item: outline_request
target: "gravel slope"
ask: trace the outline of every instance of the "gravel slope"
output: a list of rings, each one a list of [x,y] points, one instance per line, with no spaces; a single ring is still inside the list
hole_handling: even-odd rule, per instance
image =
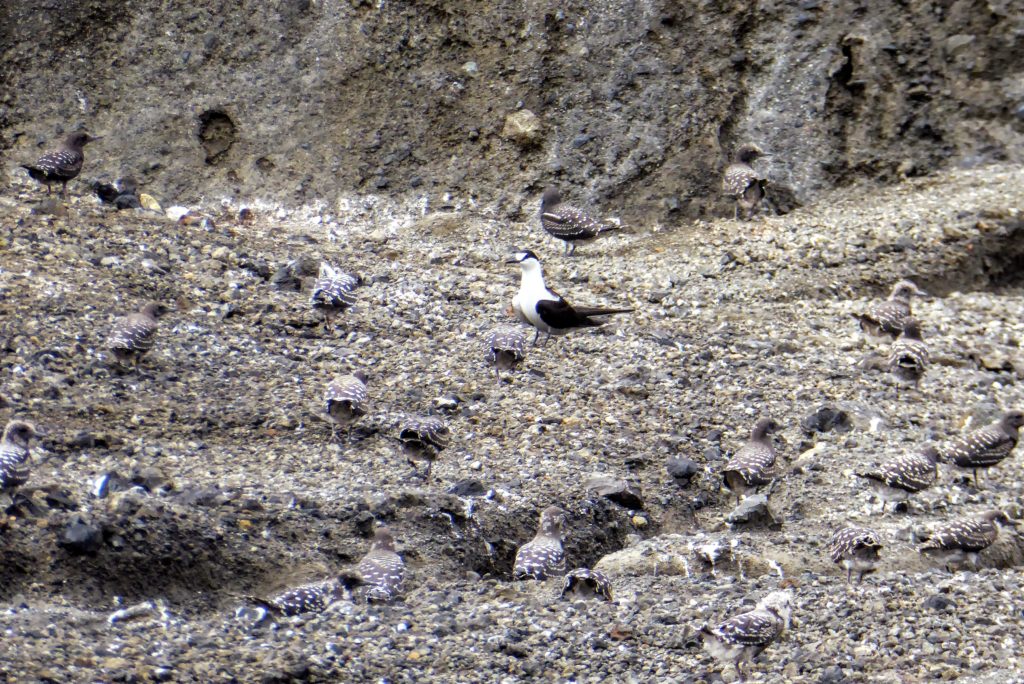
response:
[[[696,645],[695,628],[739,612],[781,583],[794,589],[796,627],[751,670],[754,681],[907,682],[931,679],[990,682],[1019,681],[1022,545],[1014,533],[983,554],[982,571],[951,574],[916,556],[915,539],[932,522],[996,506],[1021,515],[1019,455],[984,476],[981,491],[945,466],[938,485],[914,498],[908,512],[877,514],[877,502],[853,473],[882,458],[949,436],[1022,401],[1020,235],[1024,172],[990,166],[915,180],[889,189],[845,192],[784,217],[675,226],[631,225],[567,258],[534,222],[510,225],[466,206],[411,221],[322,223],[264,211],[245,224],[228,210],[187,226],[151,213],[109,212],[87,197],[72,199],[68,218],[32,213],[40,198],[25,184],[0,201],[0,341],[3,351],[2,418],[25,415],[49,430],[29,485],[35,506],[14,510],[0,534],[0,620],[5,634],[0,666],[9,681],[714,681],[718,668]],[[501,263],[512,246],[530,246],[542,256],[549,284],[576,304],[635,307],[635,313],[530,350],[523,367],[499,387],[483,361],[485,332],[502,321],[518,282],[518,267]],[[386,607],[338,603],[328,614],[256,627],[234,614],[244,598],[327,576],[365,553],[373,519],[391,525],[410,570],[405,599]],[[908,275],[936,297],[915,303],[934,362],[918,393],[899,391],[887,374],[861,368],[870,352],[851,317]],[[551,503],[567,509],[569,566],[590,565],[619,549],[614,603],[558,601],[558,583],[509,583],[514,549],[533,534],[537,513]],[[765,413],[783,425],[778,442],[787,472],[771,495],[777,526],[726,528],[732,504],[715,474]],[[364,277],[358,304],[327,334],[303,292],[277,290],[269,282],[282,265],[325,258]],[[103,338],[113,319],[153,297],[175,305],[140,372],[118,373],[105,360]],[[844,519],[872,524],[887,540],[881,571],[850,588],[824,552],[828,536]],[[395,441],[399,417],[435,409],[447,417],[453,437],[427,484],[412,479]],[[369,371],[372,408],[350,439],[332,444],[318,404],[328,378],[360,367]],[[629,510],[587,489],[597,473],[639,486],[644,510]],[[738,539],[735,560],[710,570],[688,552],[691,541]],[[825,405],[845,411],[853,428],[846,432],[806,432],[800,422]],[[56,543],[75,522],[97,528],[99,551],[79,555]],[[703,471],[685,488],[666,475],[665,459],[676,454],[695,459]],[[112,471],[143,485],[98,499],[89,492],[93,480]],[[135,619],[108,622],[113,610],[155,600]],[[475,479],[487,495],[468,498],[446,490]]]

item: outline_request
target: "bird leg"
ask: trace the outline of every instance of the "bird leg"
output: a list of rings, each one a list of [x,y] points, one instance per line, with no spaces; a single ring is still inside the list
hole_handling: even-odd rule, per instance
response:
[[[849,585],[851,582],[852,570],[851,568],[847,568],[847,584]]]
[[[539,328],[535,328],[535,336],[533,342],[533,346],[537,346],[540,331]]]
[[[978,479],[978,469],[975,468],[973,471],[974,482],[976,489],[980,489],[980,487]]]

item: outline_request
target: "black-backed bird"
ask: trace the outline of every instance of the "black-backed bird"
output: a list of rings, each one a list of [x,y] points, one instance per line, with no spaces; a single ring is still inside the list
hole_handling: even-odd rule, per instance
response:
[[[377,527],[370,549],[358,564],[356,569],[361,582],[360,590],[364,599],[369,602],[386,602],[391,600],[402,591],[405,575],[405,564],[396,551],[394,538],[388,527]]]
[[[938,450],[933,446],[928,445],[921,449],[920,453],[901,455],[881,463],[872,469],[855,475],[869,481],[881,500],[881,512],[884,512],[886,503],[907,501],[911,496],[931,486],[937,480],[937,463],[940,458]]]
[[[487,337],[487,348],[486,359],[487,363],[494,366],[497,379],[501,381],[501,371],[510,371],[515,369],[525,356],[526,336],[521,327],[511,326],[500,326],[489,333]]]
[[[938,559],[949,569],[966,561],[976,568],[978,560],[978,554],[997,540],[1001,526],[1016,526],[1016,522],[1009,518],[1004,511],[994,510],[943,524],[933,529],[927,541],[919,547],[919,551],[924,555]]]
[[[1003,414],[1000,419],[987,426],[953,440],[939,449],[939,455],[942,460],[952,463],[959,468],[973,470],[975,486],[978,487],[978,470],[995,466],[1009,456],[1019,441],[1019,428],[1024,426],[1024,411],[1012,410]]]
[[[407,418],[400,427],[399,440],[408,462],[418,474],[417,462],[423,461],[427,463],[423,479],[429,480],[432,464],[438,457],[443,449],[447,447],[450,437],[449,429],[442,419],[432,416]]]
[[[513,570],[513,579],[528,579],[542,580],[564,573],[566,564],[562,541],[563,526],[566,520],[565,512],[558,507],[552,506],[547,508],[541,513],[537,532],[532,540],[522,545],[518,550],[515,558]]]
[[[324,312],[325,326],[328,331],[333,330],[333,319],[354,304],[356,300],[355,291],[361,281],[358,276],[345,273],[325,262],[320,265],[318,277],[314,284],[311,295],[311,304],[314,309]]]
[[[704,647],[715,659],[724,664],[730,664],[735,668],[739,680],[743,681],[743,673],[741,667],[743,661],[751,661],[790,627],[792,606],[792,594],[788,591],[774,591],[763,598],[753,610],[735,616],[712,628],[706,624],[701,627]]]
[[[12,420],[6,424],[0,443],[0,491],[11,491],[24,484],[30,476],[30,465],[29,461],[31,440],[39,434],[32,423],[22,420]]]
[[[776,460],[776,452],[769,435],[777,429],[778,425],[770,418],[762,418],[757,421],[752,431],[750,439],[726,464],[723,470],[723,481],[726,487],[736,495],[737,503],[750,492],[760,487],[770,484],[774,476],[774,467]]]
[[[576,207],[563,203],[559,189],[549,186],[543,193],[541,202],[540,213],[542,227],[552,236],[565,242],[565,256],[574,255],[577,244],[590,241],[607,232],[618,230],[617,226],[605,224],[595,219]]]
[[[100,139],[80,131],[68,135],[60,148],[42,155],[34,164],[21,164],[27,170],[31,178],[46,185],[48,195],[52,184],[59,182],[62,186],[62,196],[66,197],[66,191],[67,183],[79,175],[84,162],[84,147],[87,143]]]
[[[563,297],[546,286],[539,260],[532,251],[525,250],[516,253],[514,258],[506,263],[519,263],[522,271],[520,287],[512,302],[513,313],[521,320],[534,327],[536,331],[534,341],[535,345],[541,332],[549,336],[565,334],[573,329],[603,325],[604,321],[597,320],[593,317],[632,312],[632,308],[607,308],[573,307]]]
[[[903,330],[905,321],[912,317],[911,300],[914,295],[921,296],[926,296],[925,292],[916,286],[912,281],[902,280],[895,283],[888,299],[874,304],[865,312],[853,315],[860,322],[860,327],[868,337],[877,339],[881,338],[896,339]]]
[[[745,220],[750,218],[760,202],[765,196],[766,179],[762,178],[751,166],[758,157],[765,156],[763,150],[753,143],[742,144],[737,150],[732,161],[725,169],[722,180],[722,188],[724,193],[734,198],[736,202],[734,217],[738,219],[742,208]]]
[[[841,564],[847,572],[847,583],[851,583],[851,576],[853,572],[858,572],[858,584],[862,581],[864,575],[875,571],[879,561],[879,553],[883,546],[880,535],[874,530],[866,527],[850,525],[837,530],[832,536],[829,543],[829,550],[832,561],[837,564]]]
[[[324,407],[327,417],[332,423],[332,438],[334,438],[338,427],[349,429],[358,419],[366,414],[368,393],[367,388],[367,375],[361,371],[357,371],[351,374],[337,377],[328,384],[324,396]]]
[[[118,320],[111,330],[108,340],[108,346],[118,363],[124,366],[130,365],[135,366],[152,347],[158,326],[158,319],[168,312],[168,308],[159,302],[148,302],[138,312],[130,314]]]

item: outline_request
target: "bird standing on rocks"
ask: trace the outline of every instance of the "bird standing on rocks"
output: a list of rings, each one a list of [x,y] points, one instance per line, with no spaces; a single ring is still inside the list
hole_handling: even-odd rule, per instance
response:
[[[836,531],[830,539],[829,548],[831,558],[834,563],[841,564],[847,570],[847,583],[851,583],[851,575],[855,570],[858,574],[858,584],[862,581],[865,574],[874,572],[879,561],[879,552],[883,546],[881,538],[877,532],[870,528],[855,526],[847,526]]]
[[[908,318],[904,321],[902,333],[892,345],[888,361],[888,368],[899,383],[912,384],[917,389],[921,379],[926,372],[929,361],[929,350],[922,340],[920,323],[915,318]]]
[[[778,425],[769,418],[761,418],[755,425],[752,431],[750,441],[734,454],[724,467],[723,478],[725,486],[736,495],[737,504],[750,492],[760,487],[771,483],[774,475],[773,470],[776,460],[776,451],[768,435],[777,429]]]
[[[954,521],[941,525],[933,530],[928,541],[918,549],[922,554],[940,559],[948,570],[954,565],[962,564],[965,560],[977,569],[978,554],[997,540],[1001,526],[1016,526],[1016,522],[1010,519],[1004,511],[994,510],[985,512],[973,517]]]
[[[610,226],[596,220],[579,209],[563,203],[559,189],[549,186],[543,193],[541,202],[540,213],[542,226],[550,235],[565,242],[565,256],[573,256],[578,243],[591,241],[604,233],[617,230],[618,226]]]
[[[877,339],[882,338],[894,340],[902,333],[906,320],[912,317],[911,300],[914,295],[925,296],[925,292],[918,288],[913,282],[906,280],[901,280],[894,285],[890,296],[887,300],[874,304],[864,314],[853,314],[859,320],[861,329],[870,337]]]
[[[494,366],[497,379],[500,385],[501,379],[500,371],[513,371],[525,357],[526,337],[521,328],[509,326],[503,326],[494,330],[488,335],[486,359],[487,363]]]
[[[759,157],[764,155],[763,150],[756,145],[751,143],[740,145],[735,154],[732,163],[727,166],[723,174],[722,185],[724,193],[735,198],[736,202],[734,219],[738,219],[742,208],[745,219],[749,219],[760,202],[765,196],[765,190],[766,180],[759,175],[752,167],[753,162]]]
[[[401,592],[405,575],[405,564],[396,551],[394,538],[388,527],[378,527],[370,549],[357,566],[357,572],[360,579],[364,598],[369,602],[386,602],[391,600]]]
[[[66,197],[66,187],[68,182],[78,176],[84,163],[84,156],[83,149],[86,144],[99,139],[84,132],[79,131],[69,135],[59,149],[44,154],[33,164],[21,164],[27,170],[31,178],[46,185],[49,195],[52,183],[62,183],[62,196]]]
[[[520,289],[513,299],[512,308],[516,316],[536,329],[534,341],[535,346],[541,331],[548,335],[562,335],[573,329],[603,325],[603,321],[596,321],[591,317],[632,312],[630,308],[612,309],[574,307],[558,294],[546,287],[539,259],[532,251],[526,250],[516,253],[514,258],[506,263],[520,263],[522,272]]]
[[[39,434],[33,424],[23,420],[11,420],[5,427],[0,444],[0,491],[5,492],[12,491],[26,482],[30,474],[30,466],[29,461],[31,440]]]
[[[998,421],[952,441],[938,450],[940,458],[955,465],[960,468],[973,470],[975,486],[978,487],[978,469],[993,467],[1009,456],[1019,441],[1019,428],[1024,425],[1024,412],[1017,410],[1005,412]]]
[[[450,435],[449,429],[440,418],[430,416],[408,418],[401,427],[399,437],[403,450],[410,465],[417,471],[417,461],[426,461],[425,480],[429,480],[432,463],[438,458],[441,451],[448,446]]]
[[[566,518],[565,512],[558,507],[552,506],[545,509],[541,514],[537,533],[532,540],[522,545],[518,550],[515,558],[513,570],[513,579],[527,579],[543,580],[564,572],[566,564],[562,541],[562,531]]]
[[[884,512],[886,503],[907,501],[911,495],[930,487],[937,480],[937,463],[940,458],[938,450],[932,446],[926,446],[917,454],[902,455],[880,464],[873,470],[856,475],[869,480],[882,501],[881,512]]]
[[[356,276],[345,273],[325,262],[320,265],[318,277],[313,286],[311,297],[311,303],[314,309],[321,310],[325,318],[325,326],[329,332],[332,328],[333,318],[355,304],[355,295],[354,291],[360,283],[360,279]]]
[[[168,311],[167,307],[157,302],[151,302],[146,304],[137,312],[122,318],[116,322],[109,336],[108,345],[117,362],[123,366],[131,365],[136,366],[147,352],[152,348],[158,325],[158,319]]]
[[[775,591],[764,597],[753,610],[733,617],[712,628],[705,624],[700,628],[705,649],[716,659],[723,664],[731,664],[736,670],[739,681],[744,681],[741,665],[744,660],[751,661],[791,626],[792,594],[788,591]]]
[[[352,374],[338,377],[328,384],[324,395],[325,409],[327,415],[332,424],[332,438],[336,437],[336,431],[338,427],[349,429],[358,419],[367,413],[367,375],[361,371],[357,371]]]

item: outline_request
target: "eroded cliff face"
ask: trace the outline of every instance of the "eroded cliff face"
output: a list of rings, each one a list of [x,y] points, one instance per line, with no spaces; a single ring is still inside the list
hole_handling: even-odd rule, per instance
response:
[[[1024,139],[1024,13],[1019,2],[759,2],[493,2],[376,2],[280,1],[138,2],[129,10],[114,0],[40,3],[11,0],[0,11],[0,139],[7,173],[63,131],[83,125],[107,138],[93,148],[84,176],[133,174],[162,197],[183,202],[231,198],[333,206],[359,196],[385,196],[400,204],[477,203],[513,217],[534,212],[536,195],[549,181],[636,224],[666,223],[729,211],[718,192],[718,173],[729,149],[751,138],[775,155],[761,165],[772,180],[772,197],[778,210],[809,202],[832,185],[924,173],[943,166],[1021,159]],[[536,115],[537,130],[513,131],[506,118],[524,109]]]

